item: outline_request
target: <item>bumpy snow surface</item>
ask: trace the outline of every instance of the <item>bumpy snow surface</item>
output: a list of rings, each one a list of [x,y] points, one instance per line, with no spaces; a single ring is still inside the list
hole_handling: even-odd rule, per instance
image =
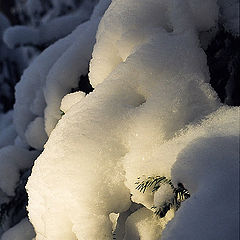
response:
[[[238,240],[239,188],[238,184],[239,152],[239,108],[223,106],[208,82],[210,78],[206,58],[198,35],[215,27],[219,20],[219,3],[215,0],[100,0],[89,21],[81,25],[68,36],[58,41],[43,52],[24,73],[16,89],[16,103],[14,109],[13,119],[20,142],[41,150],[45,142],[44,150],[35,162],[31,175],[27,184],[29,218],[36,232],[36,240],[139,240],[208,240]],[[155,215],[152,206],[159,207],[172,198],[171,186],[165,185],[153,193],[151,188],[141,192],[136,189],[136,180],[156,176],[164,176],[172,181],[175,187],[180,183],[189,191],[191,197],[184,201],[176,212],[172,209],[162,218]],[[9,240],[21,233],[25,240],[31,240],[34,236],[30,223],[25,219],[2,236],[4,240]],[[83,92],[68,93],[78,85],[79,77],[87,74],[90,60],[89,79],[95,90],[86,96]],[[0,186],[5,193],[13,194],[13,187],[5,188],[4,183]],[[17,158],[19,149],[13,146],[13,159]],[[10,148],[4,148],[4,154],[10,154]],[[8,169],[9,162],[1,159]],[[14,182],[19,178],[15,173]]]

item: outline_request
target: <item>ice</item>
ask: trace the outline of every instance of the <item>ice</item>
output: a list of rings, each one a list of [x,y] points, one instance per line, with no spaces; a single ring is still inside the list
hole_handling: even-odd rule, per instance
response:
[[[8,230],[8,231],[3,234],[1,240],[33,240],[34,236],[35,238],[35,233],[33,228],[31,224],[27,218],[24,218],[21,222],[16,225]]]

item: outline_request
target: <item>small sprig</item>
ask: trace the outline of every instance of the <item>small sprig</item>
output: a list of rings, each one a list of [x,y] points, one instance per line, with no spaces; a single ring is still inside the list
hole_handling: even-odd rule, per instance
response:
[[[169,184],[171,188],[173,191],[173,197],[169,200],[166,202],[164,202],[162,206],[153,206],[152,209],[154,209],[154,213],[161,218],[165,216],[168,211],[172,208],[176,211],[178,210],[182,202],[189,198],[190,194],[188,190],[184,188],[183,184],[179,182],[176,189],[169,178],[168,180],[165,176],[157,176],[151,177],[150,175],[147,179],[140,181],[141,178],[139,177],[137,182],[134,184],[138,184],[137,185],[136,189],[144,193],[148,188],[152,187],[152,192],[156,192],[162,185]]]
[[[147,179],[140,182],[139,180],[142,178],[138,177],[138,181],[134,183],[138,185],[137,186],[136,189],[143,193],[147,190],[146,189],[151,187],[152,185],[153,187],[152,192],[153,192],[157,191],[162,184],[169,184],[174,190],[174,187],[171,181],[164,176],[157,176],[153,177],[149,176]]]

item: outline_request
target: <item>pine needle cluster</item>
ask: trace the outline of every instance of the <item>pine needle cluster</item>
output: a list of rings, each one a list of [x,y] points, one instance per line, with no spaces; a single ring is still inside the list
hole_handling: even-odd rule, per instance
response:
[[[173,192],[173,197],[169,200],[165,202],[162,206],[153,206],[152,209],[154,209],[154,213],[161,218],[163,218],[170,209],[174,209],[176,211],[178,210],[182,202],[189,198],[190,194],[188,190],[184,188],[183,184],[182,183],[178,183],[177,187],[174,187],[172,181],[164,176],[150,176],[145,179],[141,181],[141,180],[140,176],[135,184],[137,184],[136,189],[144,193],[147,189],[152,188],[153,193],[157,191],[162,185],[169,184]]]

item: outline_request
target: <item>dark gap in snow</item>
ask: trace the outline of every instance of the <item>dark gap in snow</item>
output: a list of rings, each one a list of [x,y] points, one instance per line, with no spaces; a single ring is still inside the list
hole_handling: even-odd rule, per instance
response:
[[[28,170],[22,171],[20,173],[20,180],[15,191],[15,196],[11,197],[10,197],[8,202],[1,205],[0,208],[0,220],[1,224],[0,229],[0,234],[20,222],[23,218],[27,217],[27,212],[26,207],[28,202],[28,198],[25,187],[28,179],[31,173],[31,169],[26,169]]]
[[[88,76],[88,74],[84,75],[81,75],[79,80],[78,85],[76,88],[72,88],[71,91],[71,93],[79,91],[81,91],[87,94],[88,94],[94,90],[94,89],[90,83]]]
[[[0,59],[0,74],[2,73],[3,78],[1,79],[0,75],[0,79],[2,81],[0,85],[0,111],[6,112],[12,109],[15,102],[15,95],[14,97],[16,83],[18,82],[20,78],[21,72],[16,62],[13,61],[7,58],[3,58],[5,59]]]
[[[14,49],[22,47],[31,47],[35,49],[39,54],[42,52],[57,40],[58,39],[56,39],[52,40],[52,41],[41,44],[35,44],[30,42],[28,43],[23,43],[25,44],[18,43],[13,46],[13,50]]]
[[[115,231],[113,233],[113,239],[123,239],[125,234],[125,224],[127,219],[131,214],[144,207],[142,204],[137,204],[139,203],[132,202],[132,203],[129,209],[124,212],[120,213],[117,221],[117,225]]]
[[[6,0],[4,1],[0,1],[0,11],[4,13],[13,25],[16,25],[20,23],[19,18],[18,18],[16,13],[14,11],[15,4],[15,0],[10,0],[6,1]]]
[[[220,25],[219,30],[209,46],[206,51],[208,64],[211,78],[210,83],[217,93],[221,101],[222,102],[232,106],[240,106],[240,44],[240,38],[234,36],[230,33],[225,31],[223,27]]]
[[[31,151],[36,151],[36,149],[30,146],[28,150]]]

